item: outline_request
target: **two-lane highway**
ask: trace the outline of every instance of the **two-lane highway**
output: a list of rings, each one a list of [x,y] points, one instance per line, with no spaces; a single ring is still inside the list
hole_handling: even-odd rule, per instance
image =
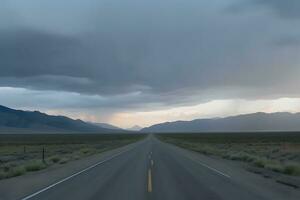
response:
[[[233,199],[253,200],[300,199],[300,194],[298,190],[281,185],[270,180],[266,180],[260,176],[247,172],[243,169],[230,166],[220,160],[213,159],[161,142],[153,136],[149,136],[143,141],[131,148],[118,153],[72,175],[64,178],[29,194],[23,197],[24,200],[57,200],[62,199],[83,200],[88,199],[119,200],[141,200],[145,199],[150,200],[197,200],[201,199],[208,200],[235,200]]]

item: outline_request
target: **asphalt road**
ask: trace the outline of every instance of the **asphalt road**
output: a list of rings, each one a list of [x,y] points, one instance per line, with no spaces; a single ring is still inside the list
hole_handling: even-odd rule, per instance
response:
[[[278,199],[287,200],[300,199],[300,190],[285,186],[246,171],[240,167],[222,160],[218,160],[204,156],[167,144],[161,142],[151,135],[143,141],[136,145],[125,148],[120,152],[114,154],[72,175],[54,182],[46,187],[42,187],[20,198],[24,200],[65,200],[69,199],[74,200],[96,199],[111,200],[141,200],[145,199],[166,200],[242,200],[274,200]]]

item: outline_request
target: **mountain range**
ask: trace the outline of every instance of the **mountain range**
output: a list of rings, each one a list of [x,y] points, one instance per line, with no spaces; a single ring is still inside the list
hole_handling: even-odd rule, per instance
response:
[[[169,122],[158,124],[145,128],[140,131],[145,132],[175,132],[173,133],[180,132],[235,132],[242,131],[240,132],[251,131],[300,131],[300,113],[296,113],[294,114],[285,112],[273,113],[264,113],[260,112],[258,113],[254,113],[222,118],[204,119],[198,119],[190,121],[181,121]]]
[[[295,114],[286,112],[270,113],[264,113],[260,112],[258,113],[246,114],[222,118],[202,119],[197,119],[190,121],[179,121],[162,123],[141,129],[140,132],[154,133],[165,132],[188,132],[230,132],[265,131],[300,131],[300,113],[295,113]],[[124,132],[128,131],[112,125],[104,123],[95,123],[85,122],[81,120],[76,120],[63,116],[54,116],[45,114],[38,111],[25,111],[13,109],[0,105],[0,133],[13,132],[66,132],[109,133]],[[136,126],[129,130],[139,131],[140,127]]]
[[[37,132],[41,131],[46,132],[70,132],[107,133],[115,132],[118,130],[114,129],[105,128],[89,123],[85,122],[81,120],[74,120],[64,116],[54,116],[45,114],[38,111],[25,111],[12,109],[4,106],[0,106],[0,130],[2,133],[9,132]]]

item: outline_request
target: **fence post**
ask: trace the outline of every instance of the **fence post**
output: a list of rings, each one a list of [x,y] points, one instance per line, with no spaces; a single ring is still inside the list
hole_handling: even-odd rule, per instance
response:
[[[42,159],[45,164],[45,148],[43,146],[42,155]]]

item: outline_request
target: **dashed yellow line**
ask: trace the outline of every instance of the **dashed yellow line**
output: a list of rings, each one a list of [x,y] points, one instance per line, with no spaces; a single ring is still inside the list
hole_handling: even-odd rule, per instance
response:
[[[151,169],[149,169],[148,172],[148,192],[151,193],[152,191],[152,178]]]

